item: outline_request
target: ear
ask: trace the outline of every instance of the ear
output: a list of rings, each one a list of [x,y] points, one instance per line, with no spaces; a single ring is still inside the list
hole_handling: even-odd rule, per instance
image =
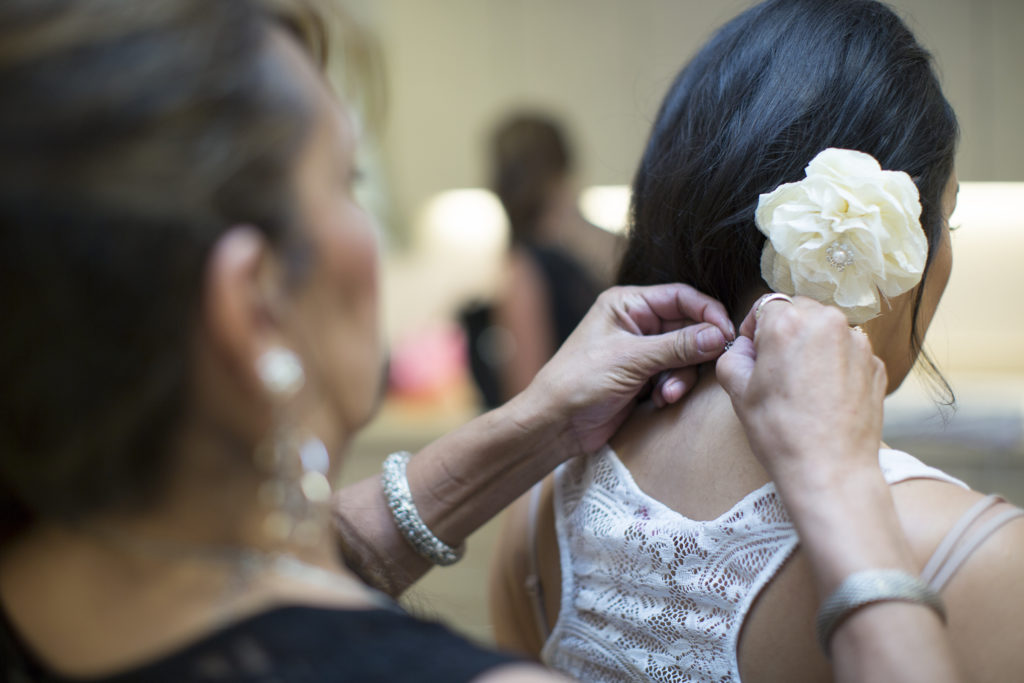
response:
[[[280,268],[273,251],[264,236],[251,226],[237,226],[226,232],[214,245],[207,263],[202,297],[203,327],[213,352],[224,364],[227,371],[238,378],[246,386],[262,392],[256,370],[257,359],[268,349],[279,344],[283,336],[280,324],[272,312],[279,309],[278,303],[283,290]]]

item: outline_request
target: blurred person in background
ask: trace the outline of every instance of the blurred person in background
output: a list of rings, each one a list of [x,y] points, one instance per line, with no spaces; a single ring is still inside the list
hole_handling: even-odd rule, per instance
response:
[[[469,336],[471,367],[485,405],[492,407],[522,391],[574,329],[600,292],[611,284],[622,241],[617,236],[588,222],[579,210],[572,149],[561,125],[549,115],[523,112],[508,117],[493,130],[489,145],[490,185],[501,202],[509,222],[511,242],[495,302],[469,308],[461,314]]]
[[[0,0],[0,303],[5,327],[0,346],[0,677],[6,681],[555,681],[551,673],[472,645],[440,626],[407,616],[392,599],[432,566],[457,560],[465,537],[565,458],[591,452],[611,436],[654,374],[716,358],[735,333],[720,304],[684,285],[613,289],[601,296],[576,331],[521,395],[415,454],[388,456],[384,473],[331,494],[330,483],[354,434],[371,416],[380,385],[375,230],[352,196],[354,129],[348,110],[331,96],[320,72],[324,34],[304,3],[234,0]],[[877,421],[855,424],[834,408],[851,403],[880,414],[881,370],[865,345],[830,344],[836,330],[815,310],[767,313],[756,348],[771,366],[812,370],[792,378],[807,390],[766,399],[754,346],[747,343],[735,388],[739,410],[790,479],[873,467],[862,456],[877,438]],[[784,418],[796,403],[823,412],[823,433],[794,431]],[[825,567],[844,567],[844,552],[828,535],[818,537]],[[820,492],[835,504],[855,499],[827,487],[794,487],[794,503]],[[686,390],[685,371],[655,388],[670,403]],[[842,640],[854,646],[886,631],[869,618],[869,632],[846,628]],[[853,546],[862,554],[901,543],[891,533]],[[884,521],[865,519],[861,527],[884,528]]]

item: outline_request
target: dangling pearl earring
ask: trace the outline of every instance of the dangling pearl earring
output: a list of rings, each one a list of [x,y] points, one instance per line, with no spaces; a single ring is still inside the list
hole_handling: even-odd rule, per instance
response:
[[[305,381],[305,374],[301,361],[293,351],[283,347],[274,347],[263,353],[257,360],[257,372],[268,394],[278,400],[282,400],[293,397],[302,387]]]
[[[305,374],[300,358],[292,351],[283,347],[274,347],[262,354],[256,362],[257,373],[275,408],[274,424],[268,439],[257,447],[255,457],[256,465],[270,476],[259,489],[260,502],[269,509],[264,522],[264,531],[271,538],[279,542],[294,541],[311,546],[323,539],[324,527],[317,513],[330,499],[331,489],[327,476],[329,469],[329,454],[324,443],[313,435],[301,440],[296,434],[295,430],[281,414],[284,403],[295,396],[305,384]]]

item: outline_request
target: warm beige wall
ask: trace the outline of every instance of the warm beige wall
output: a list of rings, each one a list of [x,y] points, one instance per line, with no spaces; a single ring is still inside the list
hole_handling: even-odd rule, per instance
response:
[[[438,190],[480,184],[483,178],[481,147],[489,127],[506,108],[529,104],[552,109],[570,122],[582,152],[581,180],[588,184],[628,182],[655,109],[672,76],[716,27],[751,3],[747,0],[348,0],[348,4],[378,32],[385,50],[391,102],[383,141],[390,192],[396,203],[393,228],[402,230],[413,209]],[[1024,132],[1019,124],[1024,107],[1024,40],[1024,3],[1020,0],[895,0],[894,4],[922,40],[935,53],[947,92],[960,117],[964,133],[959,165],[961,177],[968,180],[1024,180]]]

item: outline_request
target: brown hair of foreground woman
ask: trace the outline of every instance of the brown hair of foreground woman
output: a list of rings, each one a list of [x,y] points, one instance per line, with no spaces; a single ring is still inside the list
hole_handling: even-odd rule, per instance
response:
[[[0,447],[5,454],[0,475],[6,524],[32,513],[65,519],[152,503],[167,472],[167,454],[176,447],[173,436],[188,412],[187,397],[194,384],[188,373],[188,357],[200,304],[203,267],[215,242],[233,225],[246,224],[282,251],[291,286],[300,284],[310,260],[306,240],[295,230],[296,200],[287,176],[314,116],[311,103],[282,62],[266,48],[266,22],[248,3],[156,0],[138,6],[113,0],[78,3],[37,0],[4,3],[0,32],[3,107],[0,111],[0,215],[6,235],[0,285],[12,304],[6,312],[2,374],[6,381]]]

